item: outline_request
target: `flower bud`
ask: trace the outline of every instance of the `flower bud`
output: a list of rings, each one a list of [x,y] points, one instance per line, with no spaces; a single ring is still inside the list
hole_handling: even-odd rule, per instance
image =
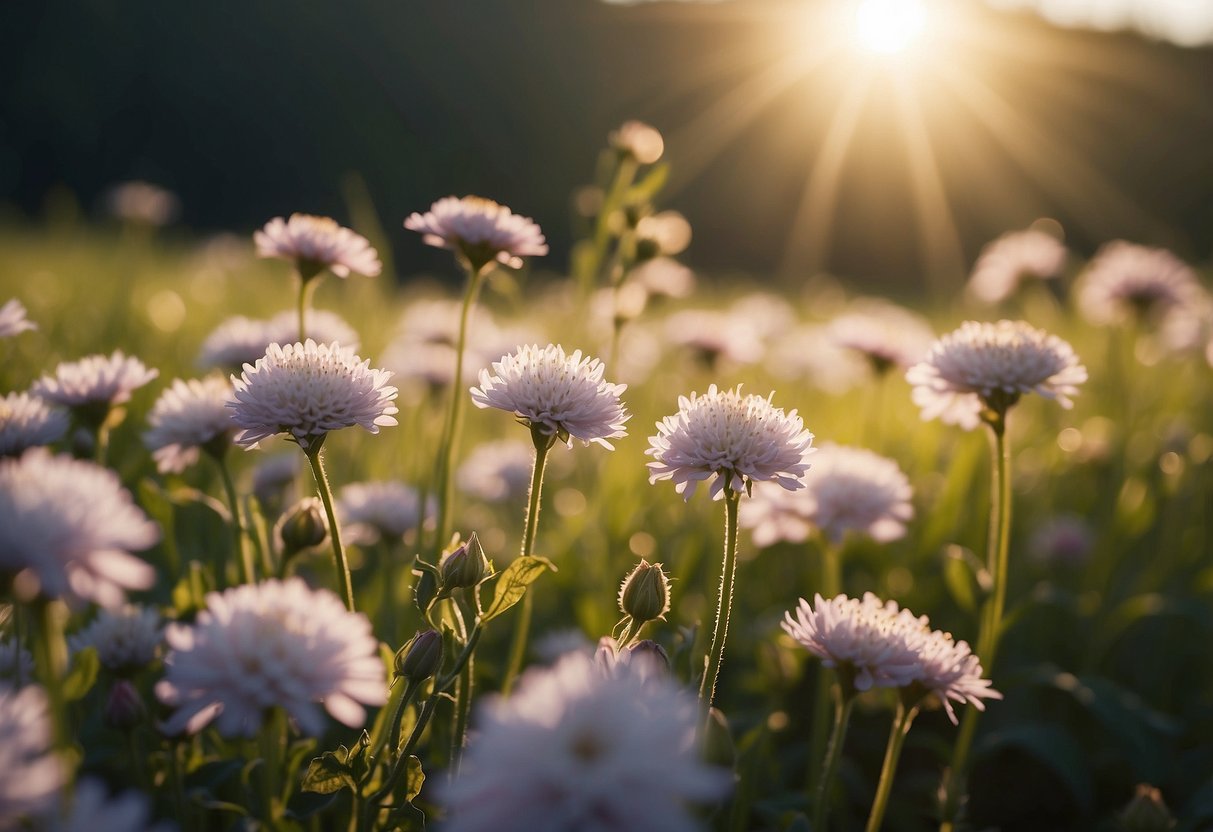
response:
[[[276,532],[283,547],[283,557],[288,559],[300,552],[324,542],[328,535],[328,526],[322,502],[315,497],[302,500],[286,512],[277,524]]]
[[[1165,832],[1174,828],[1176,822],[1162,798],[1158,789],[1147,784],[1139,784],[1133,799],[1122,809],[1117,818],[1117,828],[1125,832]]]
[[[660,618],[669,610],[669,583],[660,563],[650,564],[642,559],[622,583],[619,595],[619,604],[622,611],[636,622],[641,623]]]
[[[455,589],[475,587],[490,575],[490,567],[476,534],[473,532],[467,541],[446,556],[441,565],[441,583],[443,592],[449,592]]]
[[[670,671],[670,661],[667,651],[658,643],[650,639],[646,639],[637,642],[629,648],[631,662],[642,667],[647,675],[668,676]]]
[[[443,643],[441,635],[432,628],[419,632],[405,645],[395,655],[395,674],[411,682],[422,682],[435,674],[440,666],[443,655]]]
[[[717,707],[711,707],[705,729],[701,751],[702,759],[707,763],[728,769],[732,769],[736,762],[736,748],[727,719]]]
[[[129,680],[119,679],[113,685],[103,711],[103,718],[107,725],[121,731],[131,731],[145,719],[147,711],[143,700],[135,686]]]

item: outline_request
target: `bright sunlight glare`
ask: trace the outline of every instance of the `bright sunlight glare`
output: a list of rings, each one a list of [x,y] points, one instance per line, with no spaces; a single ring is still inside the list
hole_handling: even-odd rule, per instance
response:
[[[855,11],[855,34],[861,47],[868,51],[880,54],[890,55],[905,51],[921,34],[925,24],[925,11],[919,0],[860,0]]]

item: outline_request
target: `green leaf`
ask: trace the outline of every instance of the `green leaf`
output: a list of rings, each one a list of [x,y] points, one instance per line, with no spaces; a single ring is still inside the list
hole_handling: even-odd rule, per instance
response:
[[[323,794],[331,794],[346,788],[353,790],[357,789],[357,782],[347,761],[349,752],[344,746],[339,746],[336,752],[325,752],[322,756],[311,761],[305,774],[301,787],[302,791]]]
[[[949,593],[960,608],[968,613],[975,610],[981,597],[985,594],[989,580],[988,573],[973,553],[964,547],[953,544],[944,548],[943,578]]]
[[[63,682],[62,692],[66,702],[76,701],[83,698],[95,684],[100,668],[100,664],[96,649],[92,647],[87,647],[75,654],[71,667]]]
[[[670,168],[667,163],[662,162],[653,166],[630,190],[628,202],[634,203],[651,201],[665,186],[669,178]]]
[[[437,596],[440,583],[440,573],[437,567],[425,561],[418,555],[414,560],[412,573],[416,578],[414,585],[414,600],[419,610],[424,617]]]
[[[496,584],[493,599],[481,618],[481,624],[486,623],[500,615],[519,602],[525,594],[527,588],[547,570],[556,571],[555,565],[545,558],[536,556],[520,556],[501,572]]]
[[[425,779],[425,775],[423,771],[421,762],[418,757],[412,755],[408,758],[406,773],[406,785],[405,798],[410,803],[415,799],[422,789]]]

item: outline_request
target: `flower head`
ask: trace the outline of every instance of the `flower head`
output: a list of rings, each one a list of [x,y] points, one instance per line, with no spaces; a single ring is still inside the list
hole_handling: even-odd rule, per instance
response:
[[[501,440],[480,445],[473,449],[456,473],[457,484],[465,492],[487,502],[499,502],[525,493],[531,481],[533,449],[531,443],[518,440]]]
[[[59,758],[51,749],[51,725],[45,693],[40,687],[29,685],[17,690],[0,683],[0,770],[7,774],[0,778],[0,829],[23,828],[18,822],[20,818],[38,814],[54,805],[56,792],[61,788],[67,774]]]
[[[685,298],[691,294],[695,285],[695,274],[690,268],[669,257],[658,256],[636,266],[629,274],[629,282],[642,286],[648,295],[658,295],[674,298]]]
[[[339,277],[346,278],[351,272],[371,277],[377,276],[382,268],[377,252],[364,237],[347,228],[341,226],[331,218],[295,213],[287,220],[277,216],[254,234],[258,257],[276,258],[294,262],[305,280],[327,268]]]
[[[91,409],[97,407],[107,411],[109,407],[129,401],[132,392],[159,376],[158,370],[147,368],[138,358],[126,356],[120,349],[109,356],[95,355],[73,362],[63,362],[58,365],[53,375],[46,375],[33,386],[32,393],[57,404],[74,409]]]
[[[252,449],[262,440],[282,433],[306,450],[324,439],[328,432],[357,425],[376,435],[381,426],[397,425],[396,388],[386,384],[391,375],[388,371],[372,369],[350,349],[335,343],[320,346],[310,339],[305,343],[271,344],[265,355],[252,366],[246,364],[240,378],[232,377],[235,400],[228,402],[233,421],[241,430],[234,440],[239,444]]]
[[[1134,318],[1154,323],[1164,319],[1170,312],[1193,302],[1204,293],[1194,271],[1167,249],[1145,247],[1123,241],[1114,241],[1103,246],[1089,264],[1078,291],[1078,305],[1083,315],[1092,323],[1102,325],[1119,324]]]
[[[354,483],[342,487],[337,502],[337,513],[348,541],[359,545],[372,544],[383,538],[398,540],[419,526],[423,518],[422,496],[415,488],[401,481]],[[433,514],[433,501],[427,501],[423,512],[427,518]]]
[[[636,120],[629,120],[610,133],[608,139],[610,146],[622,155],[630,156],[640,164],[653,164],[661,158],[664,150],[664,141],[660,132],[649,125]]]
[[[692,230],[690,224],[682,214],[676,211],[663,211],[643,218],[637,222],[635,233],[638,258],[643,261],[662,256],[669,256],[678,254],[685,250],[690,243],[692,236]]]
[[[111,215],[120,220],[141,223],[153,226],[163,226],[171,222],[180,213],[180,201],[173,193],[162,187],[145,181],[136,180],[118,184],[111,189],[106,196],[106,205]]]
[[[949,633],[923,628],[911,642],[919,664],[911,685],[940,701],[954,725],[959,723],[951,703],[955,702],[972,704],[979,710],[984,710],[983,698],[1002,699],[1002,694],[992,689],[990,680],[982,678],[983,669],[979,659],[965,641],[955,642]]]
[[[670,345],[688,350],[710,368],[714,368],[722,361],[740,365],[752,364],[760,360],[765,350],[762,332],[754,319],[716,310],[682,310],[671,315],[664,321],[664,334]]]
[[[112,471],[65,455],[54,456],[42,449],[30,449],[21,458],[0,460],[0,572],[27,574],[43,597],[93,601],[108,608],[123,603],[125,589],[145,589],[153,583],[155,574],[150,565],[129,553],[148,548],[159,540],[159,529],[137,508]]]
[[[20,300],[14,298],[7,301],[0,308],[0,337],[6,338],[14,336],[23,332],[37,329],[37,325],[28,320],[26,316],[27,312]]]
[[[515,268],[522,267],[522,256],[540,256],[548,253],[548,247],[540,228],[529,218],[514,214],[507,207],[490,200],[474,196],[459,198],[452,196],[437,200],[425,214],[414,213],[405,220],[404,227],[422,234],[425,244],[458,252],[477,269],[493,261]]]
[[[108,669],[118,672],[137,671],[149,665],[156,657],[163,639],[161,618],[156,609],[127,605],[118,609],[101,611],[91,624],[70,638],[69,643],[74,653],[91,646],[96,650],[101,664]]]
[[[297,312],[289,310],[278,314],[268,320],[258,320],[236,315],[225,320],[208,335],[203,344],[197,360],[198,366],[205,369],[218,368],[237,370],[247,363],[251,364],[264,355],[271,343],[290,344],[298,340],[298,321]],[[338,315],[328,310],[310,310],[306,320],[307,336],[318,343],[338,342],[344,347],[357,350],[359,346],[359,334]]]
[[[935,337],[931,329],[921,317],[903,308],[887,302],[868,302],[859,305],[854,309],[835,318],[829,325],[830,335],[839,346],[853,351],[864,358],[876,373],[881,374],[895,367],[905,369],[917,362],[925,355]]]
[[[67,413],[60,409],[49,405],[39,397],[22,392],[9,394],[0,399],[0,456],[20,456],[27,448],[48,445],[64,437],[69,427],[69,419]]]
[[[561,346],[550,344],[542,349],[537,345],[525,346],[493,363],[493,375],[487,369],[480,372],[480,386],[471,390],[473,402],[480,408],[495,408],[511,412],[541,434],[556,437],[571,445],[571,439],[576,438],[587,444],[594,442],[613,450],[610,439],[626,436],[625,423],[631,418],[619,398],[627,386],[603,381],[604,366],[597,358],[583,357],[580,349],[567,356]]]
[[[221,376],[212,376],[199,380],[175,380],[156,402],[148,417],[149,429],[143,436],[145,446],[151,450],[160,473],[179,473],[198,461],[200,449],[206,448],[220,454],[226,449],[236,428],[226,404],[233,392],[231,384]]]
[[[644,662],[599,663],[583,652],[567,654],[552,667],[527,671],[511,698],[488,698],[478,711],[478,731],[469,746],[461,774],[440,794],[450,811],[449,832],[521,832],[525,830],[618,832],[640,830],[690,832],[699,827],[683,803],[716,799],[728,790],[732,776],[701,761],[694,744],[697,711],[694,698],[669,679],[644,670]]]
[[[968,293],[983,303],[992,305],[1000,303],[1013,295],[1025,279],[1046,280],[1058,277],[1064,269],[1068,255],[1065,245],[1053,235],[1038,229],[1030,228],[1004,234],[983,249],[975,265],[967,286]]]
[[[956,424],[967,430],[976,426],[988,410],[1000,415],[1023,394],[1035,392],[1068,408],[1073,405],[1069,397],[1077,393],[1077,386],[1087,380],[1087,372],[1068,343],[1022,322],[1003,320],[997,323],[967,322],[935,343],[923,361],[911,368],[905,376],[913,388],[913,400],[922,410],[922,419],[941,418],[945,423]]]
[[[736,492],[746,490],[756,481],[772,481],[790,491],[803,488],[801,479],[809,468],[808,458],[813,438],[794,409],[788,413],[772,405],[771,398],[754,395],[741,396],[740,388],[720,392],[713,383],[704,396],[692,393],[690,398],[679,397],[679,412],[657,423],[658,435],[649,438],[650,447],[645,453],[655,458],[648,464],[650,483],[668,479],[675,483],[676,489],[688,501],[702,481],[715,477],[710,489],[713,499],[721,498],[726,487]]]
[[[386,700],[385,670],[367,617],[347,611],[337,595],[327,590],[311,590],[300,577],[284,581],[272,580],[207,595],[207,606],[192,626],[170,625],[166,637],[171,650],[165,660],[166,676],[155,688],[160,701],[177,709],[164,725],[166,733],[197,732],[213,720],[222,736],[255,736],[268,709],[282,706],[306,736],[316,736],[325,730],[324,710],[348,727],[361,727],[365,719],[364,705],[382,705]]]

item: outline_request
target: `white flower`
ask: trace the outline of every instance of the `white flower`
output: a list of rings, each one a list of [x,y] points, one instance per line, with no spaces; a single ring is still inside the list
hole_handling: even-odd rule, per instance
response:
[[[339,277],[346,278],[351,272],[371,277],[379,275],[382,268],[377,253],[367,240],[350,229],[341,226],[331,218],[295,213],[287,220],[277,216],[254,234],[258,257],[276,258],[294,262],[304,278],[310,278],[326,267]]]
[[[366,719],[363,705],[382,705],[387,700],[385,670],[367,617],[348,611],[334,592],[310,589],[300,577],[284,581],[273,580],[206,595],[207,605],[192,626],[170,625],[165,638],[172,650],[165,659],[166,677],[155,686],[158,699],[177,710],[163,726],[167,734],[196,733],[213,720],[223,737],[252,736],[258,732],[267,709],[282,706],[304,735],[315,736],[325,732],[324,710],[348,727],[360,728]]]
[[[967,286],[968,293],[981,302],[992,305],[1000,303],[1013,295],[1024,279],[1046,280],[1058,277],[1064,269],[1068,255],[1065,245],[1053,235],[1037,229],[1030,229],[1005,233],[983,249],[975,265]]]
[[[67,774],[58,756],[50,751],[51,725],[45,693],[39,686],[29,685],[17,690],[0,683],[0,771],[5,773],[0,779],[0,829],[23,829],[20,818],[37,814],[54,804],[57,791],[61,788]]]
[[[621,662],[607,668],[582,651],[565,655],[552,667],[527,671],[511,698],[491,697],[478,708],[477,731],[470,742],[461,773],[439,795],[450,811],[448,832],[625,832],[690,832],[701,827],[685,804],[716,799],[729,790],[732,775],[702,763],[694,743],[698,711],[693,697],[664,677],[640,672],[642,663]]]
[[[0,460],[0,572],[29,573],[43,596],[74,601],[84,599],[109,607],[123,603],[125,589],[146,589],[154,583],[155,573],[150,565],[129,553],[147,548],[159,541],[159,529],[137,508],[112,471],[65,455],[53,456],[43,449],[30,449],[21,458]]]
[[[0,338],[12,337],[23,332],[37,329],[37,325],[26,318],[27,312],[20,300],[13,298],[0,306]]]
[[[164,226],[176,217],[180,209],[180,202],[174,194],[162,187],[145,181],[131,181],[118,184],[109,191],[106,197],[107,208],[112,216],[124,221],[145,223],[154,226]]]
[[[360,345],[359,335],[343,318],[329,310],[319,309],[307,311],[306,323],[307,337],[321,344],[336,342],[342,346],[357,351]],[[270,343],[289,344],[299,340],[298,312],[294,310],[286,310],[275,315],[266,322],[266,331],[268,339],[260,353],[247,363],[251,363],[264,352]]]
[[[0,639],[0,680],[14,686],[23,686],[34,679],[34,662],[31,652],[13,638]]]
[[[251,490],[263,508],[268,511],[270,507],[279,504],[284,498],[286,489],[293,484],[301,469],[301,461],[297,453],[287,453],[264,457],[253,469],[251,480]],[[267,517],[273,515],[267,513]]]
[[[913,640],[927,624],[926,619],[915,618],[908,610],[900,610],[894,601],[882,602],[872,593],[865,593],[862,600],[840,595],[828,600],[817,594],[812,605],[801,597],[794,616],[786,612],[781,626],[789,635],[821,660],[826,668],[840,668],[852,676],[852,684],[857,691],[865,691],[875,687],[900,687],[912,683],[920,671],[918,654],[914,648]]]
[[[667,340],[672,346],[686,349],[710,367],[715,367],[721,360],[740,365],[752,364],[762,359],[765,348],[760,330],[753,318],[736,316],[725,312],[706,310],[682,310],[668,317],[664,324],[664,333]]]
[[[549,250],[540,228],[529,218],[513,214],[509,208],[490,200],[474,196],[459,198],[452,196],[436,201],[425,214],[413,213],[404,222],[404,227],[422,234],[425,244],[458,252],[477,268],[493,261],[515,268],[522,267],[522,257],[546,255]]]
[[[1134,318],[1154,322],[1164,320],[1169,313],[1187,304],[1197,302],[1205,293],[1192,269],[1168,250],[1142,246],[1122,241],[1113,241],[1103,246],[1089,264],[1078,289],[1078,306],[1085,318],[1092,323],[1100,325],[1120,324]]]
[[[111,798],[106,786],[102,781],[92,778],[86,778],[77,783],[71,794],[70,801],[56,811],[48,812],[36,828],[42,832],[169,832],[177,827],[166,822],[150,823],[150,802],[148,796],[138,791],[129,790]]]
[[[49,401],[71,408],[99,405],[110,406],[122,404],[129,400],[133,391],[147,384],[159,375],[158,370],[147,368],[138,358],[126,356],[121,350],[116,350],[111,356],[93,355],[74,362],[63,362],[58,365],[53,376],[47,375],[34,384],[32,392]]]
[[[650,447],[645,453],[655,458],[648,465],[650,483],[668,479],[675,483],[676,491],[689,500],[701,482],[715,476],[709,491],[714,499],[721,498],[726,487],[738,492],[746,490],[752,482],[770,480],[788,490],[803,488],[802,478],[809,468],[808,458],[813,438],[794,409],[788,413],[772,405],[770,399],[755,395],[742,396],[739,388],[722,392],[713,383],[704,396],[679,397],[679,412],[657,423],[658,435],[649,438]]]
[[[102,610],[91,624],[70,638],[68,643],[74,653],[89,647],[95,648],[101,664],[108,669],[121,672],[139,670],[150,664],[156,657],[163,639],[160,615],[155,609],[129,605],[113,610]]]
[[[969,321],[934,344],[925,359],[907,372],[906,379],[913,386],[912,399],[922,410],[922,419],[941,418],[945,423],[956,424],[967,430],[977,426],[986,407],[1000,413],[1023,394],[1034,392],[1057,401],[1064,409],[1073,406],[1070,398],[1087,378],[1087,372],[1067,342],[1023,322],[1003,320],[995,323]]]
[[[913,517],[912,490],[907,478],[894,461],[867,450],[826,443],[814,457],[812,470],[805,476],[803,490],[792,492],[764,487],[755,489],[754,498],[741,506],[740,526],[754,529],[753,540],[757,546],[767,546],[779,540],[802,542],[811,528],[819,529],[834,545],[841,543],[847,532],[854,532],[884,543],[904,536],[906,522]]]
[[[342,488],[337,501],[337,514],[348,542],[359,545],[375,544],[381,537],[398,540],[418,527],[422,518],[421,494],[414,488],[401,481],[352,483]],[[426,517],[432,516],[434,507],[431,499],[426,506]]]
[[[626,436],[625,423],[631,418],[619,398],[627,386],[603,381],[604,366],[597,358],[584,357],[579,349],[567,356],[561,346],[550,344],[542,349],[537,345],[525,346],[493,363],[493,375],[487,369],[480,372],[480,387],[471,389],[473,402],[480,408],[492,407],[513,413],[543,434],[554,436],[571,445],[571,438],[580,439],[585,445],[594,442],[613,450],[610,439]]]
[[[226,319],[208,335],[203,344],[197,362],[198,366],[205,369],[216,368],[240,369],[246,363],[251,364],[264,355],[271,343],[289,344],[298,341],[298,313],[287,309],[268,320],[259,320],[236,316]],[[327,310],[309,310],[306,322],[308,337],[320,343],[338,342],[341,346],[357,350],[359,346],[359,337],[356,331],[338,315]]]
[[[500,502],[526,493],[532,476],[533,454],[532,443],[517,440],[503,440],[482,444],[473,449],[456,473],[456,482],[464,492],[489,502]]]
[[[685,298],[691,294],[695,286],[695,274],[690,268],[668,257],[658,256],[636,266],[629,274],[629,281],[642,286],[649,295],[660,295],[672,298]]]
[[[866,359],[870,367],[878,373],[882,373],[894,367],[905,369],[922,359],[936,337],[925,320],[916,314],[890,303],[879,301],[870,301],[857,304],[852,310],[831,320],[828,331],[839,346],[854,351]]]
[[[982,678],[983,669],[979,660],[965,641],[955,642],[950,634],[937,630],[930,630],[923,628],[910,642],[917,656],[917,670],[911,682],[939,700],[954,725],[959,723],[951,702],[970,703],[980,710],[984,710],[983,698],[1002,699],[1002,694],[992,689],[990,680]]]
[[[685,250],[691,242],[692,232],[690,224],[682,214],[676,211],[663,211],[642,218],[638,221],[634,232],[638,251],[642,259],[648,259],[659,256],[669,256],[678,254]]]
[[[28,448],[47,445],[60,440],[66,433],[69,426],[69,418],[66,412],[50,406],[41,398],[23,392],[9,394],[0,399],[0,456],[18,456]]]
[[[620,153],[632,156],[640,164],[653,164],[661,158],[664,150],[664,141],[660,132],[649,125],[636,120],[629,120],[610,133],[608,139],[610,146]]]
[[[236,428],[226,404],[233,392],[231,384],[223,377],[212,376],[199,380],[175,380],[156,402],[148,417],[149,430],[143,435],[144,445],[151,450],[160,473],[179,473],[198,461],[200,448],[213,448],[220,453],[225,450]]]
[[[819,389],[831,394],[841,394],[869,377],[871,365],[855,351],[840,346],[828,326],[808,324],[795,327],[773,342],[771,350],[763,367],[777,377],[795,381],[806,380]]]
[[[241,430],[234,441],[252,449],[263,439],[282,433],[306,450],[332,431],[357,425],[376,435],[381,426],[397,425],[396,388],[386,384],[391,374],[383,370],[372,369],[350,349],[336,344],[319,345],[309,339],[305,344],[271,344],[265,355],[252,366],[246,364],[240,378],[232,377],[235,400],[228,403],[235,423]]]

